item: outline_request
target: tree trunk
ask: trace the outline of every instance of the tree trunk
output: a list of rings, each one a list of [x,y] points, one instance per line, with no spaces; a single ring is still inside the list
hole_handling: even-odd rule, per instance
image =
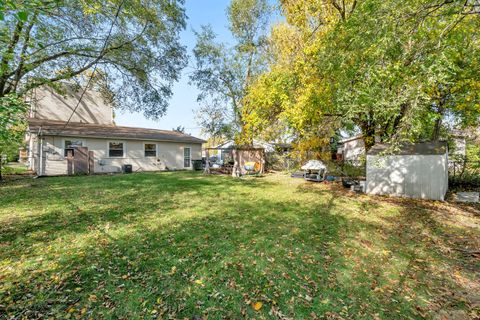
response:
[[[442,121],[442,120],[443,119],[439,118],[435,120],[434,128],[432,134],[432,141],[438,141],[440,137],[440,132]]]
[[[9,60],[11,60],[11,57],[20,38],[20,35],[22,31],[24,23],[19,20],[16,25],[11,39],[4,54],[0,63],[0,93],[5,94],[5,88],[7,81],[8,77],[5,76],[8,72],[8,68]]]
[[[370,149],[375,143],[375,124],[373,120],[370,119],[373,117],[369,117],[369,119],[361,122],[360,125],[364,139],[365,149],[368,152]]]
[[[435,121],[431,139],[433,141],[438,141],[440,137],[442,122],[445,111],[444,104],[445,97],[442,97],[439,102],[439,105],[437,109],[437,118]]]

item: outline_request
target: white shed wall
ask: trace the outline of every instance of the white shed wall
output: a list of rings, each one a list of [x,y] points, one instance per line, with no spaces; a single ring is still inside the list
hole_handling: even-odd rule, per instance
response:
[[[367,155],[366,188],[366,192],[369,194],[388,195],[437,200],[443,200],[448,189],[448,159],[446,154],[444,155],[391,155],[387,156],[371,155]]]

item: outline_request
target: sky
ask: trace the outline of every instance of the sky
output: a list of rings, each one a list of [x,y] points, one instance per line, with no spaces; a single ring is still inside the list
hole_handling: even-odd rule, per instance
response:
[[[219,40],[223,42],[232,43],[233,39],[228,28],[228,21],[226,15],[226,9],[230,1],[228,0],[186,0],[185,6],[188,19],[186,28],[181,35],[181,43],[187,46],[187,50],[189,57],[189,65],[183,70],[181,79],[173,86],[173,96],[170,101],[168,110],[165,116],[157,121],[147,120],[141,113],[123,112],[117,111],[115,121],[117,125],[170,130],[179,126],[185,126],[185,132],[201,138],[200,129],[197,123],[195,117],[198,106],[197,100],[198,91],[193,85],[189,85],[188,75],[192,70],[194,59],[192,51],[195,45],[195,38],[193,30],[199,30],[201,25],[210,24],[217,35]]]

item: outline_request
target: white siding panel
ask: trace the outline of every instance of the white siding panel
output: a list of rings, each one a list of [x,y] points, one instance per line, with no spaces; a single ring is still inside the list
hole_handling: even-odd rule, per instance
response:
[[[108,145],[109,141],[119,141],[119,140],[84,138],[85,144],[89,151],[93,151],[94,159],[94,173],[110,173],[121,172],[123,164],[132,164],[134,172],[139,171],[183,170],[193,170],[192,166],[184,169],[184,148],[187,147],[191,148],[191,160],[197,160],[201,159],[201,144],[189,144],[170,142],[142,141],[136,140],[121,140],[124,144],[124,157],[109,157],[108,150]],[[54,137],[50,136],[44,138],[43,157],[43,175],[51,176],[54,175],[67,175],[67,161],[64,155],[64,140],[73,139],[68,137]],[[144,157],[144,143],[155,143],[157,146],[157,157]]]
[[[355,161],[361,159],[365,154],[365,146],[363,138],[359,138],[354,140],[348,141],[343,144],[343,154],[344,160],[349,161]]]
[[[370,194],[378,194],[437,200],[443,200],[448,188],[448,172],[446,155],[425,155],[389,156],[367,155],[367,173],[366,192]]]
[[[100,93],[92,90],[87,90],[83,96],[81,104],[75,109],[82,93],[82,90],[74,91],[69,86],[62,88],[66,90],[65,94],[60,94],[48,87],[42,87],[35,90],[36,101],[32,111],[31,117],[39,119],[66,121],[87,123],[111,125],[113,121],[112,118],[112,106],[106,103]]]

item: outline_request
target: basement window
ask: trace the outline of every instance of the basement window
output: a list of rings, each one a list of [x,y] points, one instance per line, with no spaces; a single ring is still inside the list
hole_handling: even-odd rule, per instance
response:
[[[154,144],[146,143],[144,146],[144,156],[147,157],[156,157],[157,154],[156,149],[156,144]]]
[[[122,142],[109,142],[109,157],[123,157],[124,155],[124,143]]]

